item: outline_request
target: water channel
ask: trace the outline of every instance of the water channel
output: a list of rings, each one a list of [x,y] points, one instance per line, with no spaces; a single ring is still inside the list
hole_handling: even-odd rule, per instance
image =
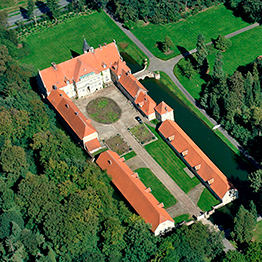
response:
[[[172,92],[163,84],[158,80],[145,78],[146,79],[140,82],[148,89],[150,95],[155,101],[157,103],[164,101],[174,109],[175,120],[180,126],[202,150],[232,182],[240,192],[240,196],[248,191],[246,180],[249,173],[253,171],[251,165],[247,163],[239,156],[234,153],[211,129],[200,119]],[[232,221],[231,213],[235,214],[237,207],[237,201],[232,204],[232,203],[216,211],[212,218],[213,222],[224,225],[225,227],[229,226]],[[130,60],[126,60],[127,64],[131,69],[133,73],[137,71],[133,66],[132,63],[137,62]]]

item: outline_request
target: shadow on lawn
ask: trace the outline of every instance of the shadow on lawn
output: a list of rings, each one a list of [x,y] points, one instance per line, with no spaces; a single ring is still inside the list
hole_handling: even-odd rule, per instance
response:
[[[71,49],[70,48],[71,56],[74,58],[80,55],[80,54],[76,52]]]

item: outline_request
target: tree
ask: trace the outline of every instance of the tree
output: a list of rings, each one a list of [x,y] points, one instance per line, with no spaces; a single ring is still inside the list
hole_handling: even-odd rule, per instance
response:
[[[229,250],[229,251],[225,253],[225,257],[222,260],[222,262],[247,262],[244,255],[236,250]]]
[[[28,18],[31,19],[34,15],[34,8],[35,4],[34,0],[28,0],[27,6],[27,10]]]
[[[254,22],[259,22],[261,20],[262,2],[259,0],[245,0],[247,1],[242,1],[243,5],[242,6],[244,12],[246,16],[249,20],[249,21]]]
[[[258,192],[260,190],[262,183],[262,169],[260,169],[252,173],[248,176],[248,178],[250,182],[250,186],[253,190],[254,192]]]
[[[253,88],[253,86],[254,80],[252,75],[251,72],[248,72],[245,79],[244,84],[246,92],[245,100],[245,104],[250,108],[254,103]]]
[[[244,244],[250,242],[253,236],[252,233],[253,228],[254,230],[254,223],[253,219],[254,219],[252,214],[241,205],[234,219],[234,223],[233,230],[231,233],[232,238],[238,243],[240,244]]]
[[[231,41],[220,34],[219,34],[218,38],[214,41],[214,45],[216,49],[223,51],[226,51],[231,45],[232,44]]]
[[[214,67],[212,75],[213,80],[216,81],[220,80],[224,75],[223,64],[223,57],[221,52],[219,51],[216,55]]]
[[[196,56],[199,68],[201,68],[203,65],[204,61],[206,58],[208,54],[205,42],[205,39],[203,35],[201,34],[198,35],[198,36],[196,48]]]
[[[59,16],[60,12],[59,7],[59,0],[47,0],[47,5],[51,13],[53,18],[55,19]]]
[[[242,104],[244,101],[245,90],[244,85],[244,79],[241,72],[240,72],[236,70],[232,76],[231,76],[229,80],[229,84],[230,90],[234,92],[236,94],[238,101],[239,105],[239,109],[242,105]]]
[[[249,204],[249,212],[252,214],[253,218],[253,223],[254,221],[253,226],[254,227],[255,227],[257,223],[257,212],[256,205],[255,205],[253,200],[251,200]]]
[[[262,260],[262,244],[258,242],[254,241],[256,242],[251,242],[248,247],[245,251],[245,255],[246,261],[251,262],[261,262]]]
[[[173,46],[173,43],[170,37],[168,36],[166,36],[164,41],[163,44],[163,52],[168,52],[169,51],[171,46]]]
[[[7,48],[5,47],[7,46],[1,45],[0,48],[0,76],[2,76],[6,71],[8,67],[8,65],[12,59]]]
[[[185,60],[184,64],[180,66],[180,68],[182,72],[183,75],[190,79],[194,74],[195,71],[193,66],[190,60]]]

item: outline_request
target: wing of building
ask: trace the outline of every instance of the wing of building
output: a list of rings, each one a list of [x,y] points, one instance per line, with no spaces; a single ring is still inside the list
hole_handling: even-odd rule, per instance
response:
[[[69,127],[76,139],[81,141],[82,145],[88,152],[92,153],[101,148],[98,138],[98,134],[96,130],[92,125],[90,120],[86,118],[83,114],[72,101],[65,93],[64,91],[60,90],[53,90],[47,98],[50,103],[54,108],[60,117],[62,121],[64,121],[67,127]]]
[[[135,173],[128,167],[124,161],[124,158],[120,158],[118,154],[109,150],[100,154],[96,162],[102,170],[106,170],[108,174],[112,177],[112,182],[122,194],[125,198],[140,216],[148,223],[152,225],[151,229],[155,235],[158,235],[165,232],[174,227],[174,221],[166,211],[163,207],[163,203],[159,203],[156,199],[152,194],[150,188],[146,188],[139,178],[137,173]]]
[[[238,191],[228,179],[217,167],[190,138],[178,125],[176,122],[169,120],[165,120],[160,126],[158,130],[161,135],[170,146],[183,160],[187,164],[191,170],[202,182],[205,186],[209,188],[212,193],[224,204],[226,204],[232,201],[238,197]]]

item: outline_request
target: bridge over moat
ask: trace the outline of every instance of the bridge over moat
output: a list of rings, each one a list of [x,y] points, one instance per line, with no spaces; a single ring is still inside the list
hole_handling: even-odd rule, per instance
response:
[[[148,70],[143,69],[143,70],[140,71],[133,74],[136,78],[138,80],[144,80],[146,77],[151,78],[160,79],[160,73],[158,72],[155,73]]]

